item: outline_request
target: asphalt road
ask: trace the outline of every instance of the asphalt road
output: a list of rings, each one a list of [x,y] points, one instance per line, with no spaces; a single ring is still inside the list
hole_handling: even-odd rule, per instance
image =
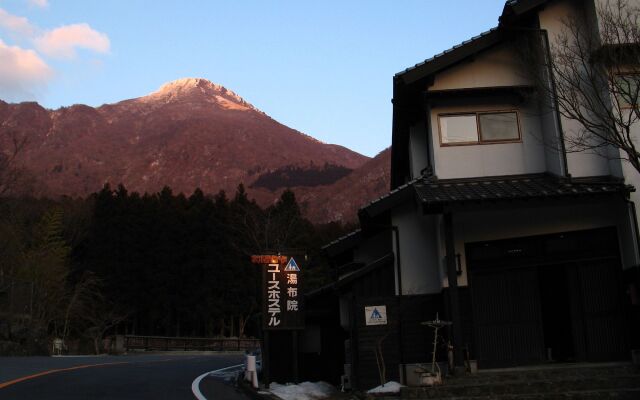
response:
[[[149,355],[89,357],[32,357],[0,358],[0,400],[49,399],[116,399],[120,400],[131,399],[196,399],[191,389],[192,382],[203,373],[242,363],[243,357],[239,355],[168,355],[157,354]],[[235,400],[242,397],[230,386],[218,381],[206,380],[206,392],[214,392],[215,398],[205,393],[210,400]]]

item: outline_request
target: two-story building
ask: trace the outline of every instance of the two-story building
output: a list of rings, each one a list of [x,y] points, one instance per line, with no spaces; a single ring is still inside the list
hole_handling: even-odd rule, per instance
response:
[[[553,102],[544,99],[532,78],[524,72],[513,38],[535,32],[549,44],[562,32],[564,19],[578,13],[597,21],[595,0],[508,0],[497,27],[399,73],[393,78],[393,112],[391,192],[359,210],[361,229],[325,247],[342,272],[336,286],[340,294],[341,324],[350,334],[347,357],[355,386],[368,387],[377,384],[378,372],[374,349],[381,342],[389,379],[411,382],[417,364],[431,360],[430,330],[419,323],[439,317],[453,322],[446,337],[453,347],[456,363],[462,366],[464,357],[476,360],[480,369],[552,362],[622,360],[630,359],[630,349],[640,348],[638,326],[639,241],[636,214],[638,172],[619,159],[586,152],[569,152],[565,147],[566,137],[577,122],[562,116]],[[387,325],[366,325],[365,306],[386,306]],[[439,359],[446,359],[446,350],[440,346]]]

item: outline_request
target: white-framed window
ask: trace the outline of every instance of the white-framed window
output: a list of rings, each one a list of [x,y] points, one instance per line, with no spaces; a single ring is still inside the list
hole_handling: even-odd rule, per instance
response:
[[[486,111],[470,113],[448,114],[442,114],[438,115],[441,145],[458,145],[481,144],[512,142],[521,141],[518,113],[512,109],[508,111]]]

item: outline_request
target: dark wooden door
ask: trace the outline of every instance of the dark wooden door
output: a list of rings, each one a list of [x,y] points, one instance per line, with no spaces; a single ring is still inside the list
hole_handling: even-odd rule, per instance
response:
[[[611,227],[598,229],[466,244],[475,331],[475,353],[481,367],[500,367],[544,362],[547,358],[546,348],[552,348],[552,357],[557,361],[602,361],[627,359],[629,355],[629,333],[623,300],[622,273],[616,229]]]
[[[586,361],[606,361],[628,358],[628,332],[622,299],[621,270],[620,263],[617,258],[605,258],[596,260],[583,261],[573,264],[572,269],[576,277],[575,286],[572,290],[574,294],[574,315],[578,316],[573,322],[576,333],[576,340],[579,352]]]
[[[480,368],[490,368],[539,363],[545,359],[544,337],[542,327],[537,272],[535,268],[489,271],[475,271],[471,276],[471,287],[474,319],[476,326],[476,344],[478,364]]]

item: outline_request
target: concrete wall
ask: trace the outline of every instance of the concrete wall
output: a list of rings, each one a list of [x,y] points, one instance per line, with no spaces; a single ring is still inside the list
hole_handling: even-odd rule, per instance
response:
[[[406,295],[439,293],[441,290],[439,270],[440,256],[437,244],[436,216],[423,216],[421,211],[413,201],[392,210],[392,223],[399,228],[400,236],[401,274],[402,294]],[[394,252],[396,251],[394,240]],[[395,292],[398,293],[398,287]]]

